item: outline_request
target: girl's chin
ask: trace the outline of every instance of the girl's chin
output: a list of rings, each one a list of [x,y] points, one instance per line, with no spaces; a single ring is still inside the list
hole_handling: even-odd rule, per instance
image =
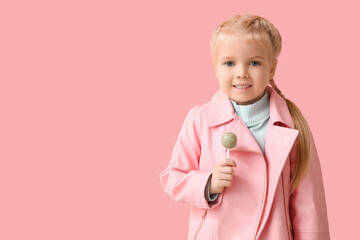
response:
[[[232,98],[234,102],[235,101],[237,104],[238,105],[247,105],[255,103],[258,99],[259,98],[254,98],[250,99],[248,98],[246,99]]]

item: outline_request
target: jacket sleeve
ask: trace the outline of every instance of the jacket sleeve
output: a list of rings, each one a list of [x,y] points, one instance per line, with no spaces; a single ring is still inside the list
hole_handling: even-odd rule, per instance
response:
[[[159,174],[160,179],[162,186],[167,194],[176,202],[182,202],[196,207],[209,209],[210,207],[205,198],[205,189],[208,179],[212,172],[211,170],[203,171],[199,170],[199,162],[201,151],[200,123],[196,113],[197,108],[195,105],[189,112],[186,117],[173,150],[171,159],[167,168]]]
[[[330,240],[328,219],[327,216],[327,209],[320,163],[312,134],[310,131],[310,158],[309,167],[306,175],[304,176],[299,185],[294,191],[290,197],[290,207],[291,217],[295,240]],[[291,173],[293,173],[295,168],[295,158],[292,158],[291,162]]]

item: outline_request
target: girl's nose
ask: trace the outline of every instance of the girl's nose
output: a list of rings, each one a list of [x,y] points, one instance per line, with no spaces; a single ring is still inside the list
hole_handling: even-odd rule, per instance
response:
[[[246,74],[240,74],[242,75],[238,75],[235,77],[240,79],[243,78],[248,78],[248,75]]]
[[[245,67],[238,67],[236,70],[236,78],[248,78],[248,76],[247,71]]]

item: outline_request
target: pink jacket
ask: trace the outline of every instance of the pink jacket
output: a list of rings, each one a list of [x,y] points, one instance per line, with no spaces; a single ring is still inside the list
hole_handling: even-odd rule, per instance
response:
[[[295,142],[299,132],[294,127],[292,120],[284,99],[275,92],[272,88],[268,87],[270,98],[270,115],[269,126],[266,139],[264,156],[248,128],[236,114],[228,97],[220,90],[212,97],[211,101],[203,105],[198,105],[191,109],[185,120],[173,150],[172,157],[168,166],[160,175],[162,185],[167,194],[177,202],[183,202],[191,205],[189,224],[188,239],[209,240],[213,239],[224,240],[286,240],[290,239],[301,240],[325,240],[330,239],[324,190],[320,164],[312,135],[311,136],[311,155],[309,172],[290,197],[288,191],[291,174],[294,170],[294,165],[296,153]],[[237,135],[238,141],[236,147],[230,151],[230,157],[236,161],[237,165],[231,187],[226,188],[219,196],[216,202],[209,205],[204,196],[204,190],[208,179],[217,161],[226,158],[226,151],[221,144],[221,138],[224,133],[230,131]]]

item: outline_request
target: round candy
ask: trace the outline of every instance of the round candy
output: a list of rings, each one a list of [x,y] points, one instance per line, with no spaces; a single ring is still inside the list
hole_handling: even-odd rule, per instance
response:
[[[235,134],[231,132],[226,132],[222,137],[221,141],[223,146],[228,149],[231,149],[235,147],[237,142],[237,138]]]

